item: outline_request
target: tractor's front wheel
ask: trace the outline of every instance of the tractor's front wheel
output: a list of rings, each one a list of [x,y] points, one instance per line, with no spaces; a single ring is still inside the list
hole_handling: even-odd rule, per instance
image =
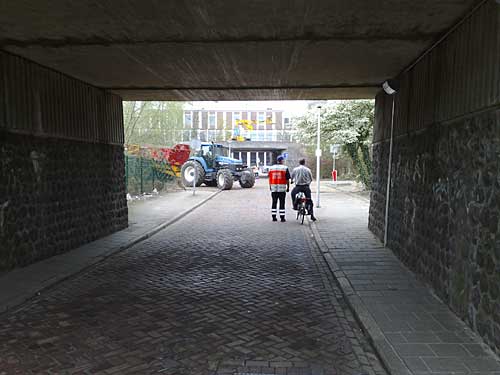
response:
[[[188,187],[192,187],[196,176],[196,186],[199,187],[204,182],[205,176],[205,172],[202,166],[198,162],[190,160],[184,163],[181,169],[181,175],[182,181],[184,186]]]
[[[241,175],[239,183],[242,188],[252,188],[255,184],[255,174],[250,170],[244,170]]]
[[[224,190],[229,190],[232,188],[233,184],[233,176],[231,172],[227,169],[222,169],[218,171],[217,176],[217,185],[219,189]]]

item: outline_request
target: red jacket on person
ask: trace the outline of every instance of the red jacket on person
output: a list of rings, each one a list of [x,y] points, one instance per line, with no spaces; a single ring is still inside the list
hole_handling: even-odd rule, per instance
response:
[[[272,192],[286,192],[288,185],[288,181],[290,178],[290,174],[287,166],[280,164],[274,164],[269,170],[268,177],[269,175],[269,181],[270,187]]]

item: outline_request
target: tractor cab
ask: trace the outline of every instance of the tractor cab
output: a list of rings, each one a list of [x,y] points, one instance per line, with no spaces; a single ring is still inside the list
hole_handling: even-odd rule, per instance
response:
[[[207,169],[214,169],[222,165],[241,165],[241,169],[247,168],[243,164],[241,160],[232,158],[229,155],[229,148],[224,146],[220,144],[210,143],[202,143],[200,149],[196,152],[195,156],[202,158],[206,161]]]
[[[195,152],[183,166],[181,174],[185,185],[191,185],[196,180],[195,184],[198,186],[204,183],[208,186],[217,186],[222,189],[227,190],[232,187],[234,181],[239,181],[242,188],[251,188],[255,183],[255,178],[252,172],[248,170],[241,160],[229,157],[229,149],[221,144],[209,143],[201,143],[199,150]]]
[[[206,163],[208,168],[212,168],[214,167],[215,157],[214,148],[212,144],[202,144],[200,148],[196,153],[195,156],[199,157],[204,159]]]

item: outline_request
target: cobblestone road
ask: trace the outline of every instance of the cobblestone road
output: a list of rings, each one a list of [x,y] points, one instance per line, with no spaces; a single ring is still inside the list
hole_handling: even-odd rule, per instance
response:
[[[309,240],[310,234],[306,226],[300,226],[288,212],[288,223],[271,223],[269,211],[270,196],[265,186],[248,190],[236,189],[222,193],[192,214],[146,241],[99,264],[90,270],[66,281],[14,311],[0,317],[0,374],[56,373],[61,374],[102,374],[149,373],[202,375],[207,374],[385,374],[343,301],[318,251]]]

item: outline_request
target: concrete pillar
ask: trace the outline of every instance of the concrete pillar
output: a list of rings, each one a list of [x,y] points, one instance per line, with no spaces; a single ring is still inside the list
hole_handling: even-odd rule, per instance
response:
[[[0,125],[0,158],[3,164],[0,174],[0,271],[26,265],[52,255],[61,253],[126,227],[128,223],[126,198],[123,117],[122,100],[116,96],[15,56],[0,52],[0,66],[16,67],[12,71],[0,70],[0,82],[3,82],[0,105]],[[58,87],[65,92],[56,92]]]

